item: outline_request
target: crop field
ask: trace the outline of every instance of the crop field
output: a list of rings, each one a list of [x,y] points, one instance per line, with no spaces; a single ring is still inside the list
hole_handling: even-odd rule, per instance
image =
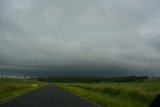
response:
[[[28,92],[38,88],[46,84],[46,82],[39,82],[38,80],[32,79],[9,79],[4,78],[0,79],[0,102],[2,102],[9,99],[20,95]]]
[[[160,82],[159,80],[155,80],[151,79],[153,80],[148,80],[138,83],[98,83],[57,83],[57,87],[58,86],[61,88],[69,91],[85,98],[100,105],[104,107],[148,107],[152,101],[160,92]]]

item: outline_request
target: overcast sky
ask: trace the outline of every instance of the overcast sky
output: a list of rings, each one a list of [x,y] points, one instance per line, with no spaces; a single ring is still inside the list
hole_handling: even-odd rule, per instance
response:
[[[66,75],[70,74],[99,75],[147,75],[160,76],[160,0],[0,0],[0,72],[5,72],[18,73],[23,72],[36,73],[40,72],[46,73],[50,72],[54,75],[62,73]]]

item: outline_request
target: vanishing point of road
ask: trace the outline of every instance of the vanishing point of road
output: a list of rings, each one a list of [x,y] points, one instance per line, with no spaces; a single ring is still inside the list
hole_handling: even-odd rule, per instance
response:
[[[48,85],[38,89],[31,92],[18,97],[0,105],[0,107],[98,107],[98,106],[90,102],[67,91],[61,89],[53,85]]]

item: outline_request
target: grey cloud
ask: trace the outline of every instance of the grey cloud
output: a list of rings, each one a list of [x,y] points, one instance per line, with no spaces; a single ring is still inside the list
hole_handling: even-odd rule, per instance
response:
[[[60,72],[75,74],[86,73],[99,75],[97,74],[132,75],[146,75],[155,74],[159,75],[160,63],[160,55],[159,51],[160,41],[159,37],[160,33],[158,29],[160,26],[160,14],[159,16],[160,9],[159,4],[160,4],[159,0],[135,0],[113,0],[60,0],[13,0],[0,0],[0,65],[1,72],[9,69],[14,69],[11,67],[29,72],[36,72],[41,71],[61,74]],[[16,70],[8,70],[11,72],[16,72]]]

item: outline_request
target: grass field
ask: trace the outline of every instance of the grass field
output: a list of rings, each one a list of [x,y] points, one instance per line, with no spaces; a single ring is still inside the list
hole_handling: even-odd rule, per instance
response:
[[[9,99],[20,95],[33,90],[38,88],[46,84],[46,82],[39,82],[38,80],[32,79],[10,79],[2,78],[4,79],[0,79],[0,102],[2,102]]]
[[[60,83],[56,85],[58,86],[66,90],[72,91],[71,92],[86,98],[89,100],[94,102],[105,107],[148,107],[152,101],[160,92],[160,80],[155,80],[151,79],[153,80],[148,80],[138,83],[96,83],[92,84],[74,83]]]

